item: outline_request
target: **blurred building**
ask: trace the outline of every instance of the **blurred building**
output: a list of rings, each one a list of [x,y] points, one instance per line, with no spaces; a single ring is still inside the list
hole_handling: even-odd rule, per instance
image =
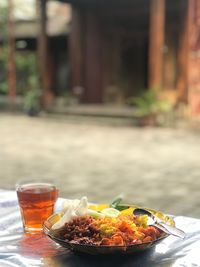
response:
[[[144,90],[156,90],[159,95],[175,104],[180,103],[190,104],[193,114],[200,114],[200,0],[194,0],[96,0],[59,0],[55,1],[49,0],[28,0],[37,4],[38,13],[30,15],[31,19],[19,17],[16,21],[16,39],[19,47],[26,49],[37,49],[39,57],[40,71],[43,83],[43,92],[44,102],[48,104],[57,96],[69,93],[75,96],[83,103],[125,103],[127,98],[137,95]],[[28,12],[21,12],[21,14],[28,14]]]
[[[123,102],[127,97],[135,95],[141,90],[148,88],[151,90],[156,90],[164,97],[175,103],[177,102],[190,103],[192,107],[193,113],[200,113],[200,0],[110,0],[106,1],[98,0],[61,0],[72,5],[72,18],[70,35],[69,40],[69,48],[71,75],[71,84],[72,90],[81,92],[81,101],[88,103],[117,102]]]

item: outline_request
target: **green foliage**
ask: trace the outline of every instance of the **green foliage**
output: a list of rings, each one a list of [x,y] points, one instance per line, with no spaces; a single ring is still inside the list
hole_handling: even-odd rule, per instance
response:
[[[27,91],[28,91],[34,88],[38,89],[40,88],[39,83],[37,65],[36,57],[35,53],[29,52],[16,52],[15,55],[16,69],[17,81],[16,86],[17,94],[20,95],[25,95]],[[0,94],[6,94],[8,90],[7,79],[7,70],[8,54],[8,50],[6,46],[0,48]]]
[[[0,49],[0,94],[6,94],[8,90],[7,79],[7,72],[6,68],[7,60],[7,50],[5,47],[5,45],[1,44]],[[7,19],[8,13],[8,9],[6,4],[1,4],[0,7],[0,35],[3,42],[4,44],[5,42],[6,37]]]
[[[7,82],[3,81],[1,82],[0,83],[0,94],[5,95],[6,94],[8,90],[8,86]]]
[[[0,94],[6,94],[8,90],[7,79],[7,67],[6,69],[7,61],[7,49],[3,48],[5,47],[0,47]]]
[[[27,109],[31,107],[38,107],[40,102],[39,100],[40,90],[38,70],[37,67],[36,54],[32,52],[26,51],[20,51],[20,52],[16,50],[15,52],[16,74],[17,78],[16,83],[16,90],[18,95],[24,96],[24,104]],[[7,94],[8,90],[7,77],[8,51],[8,47],[6,34],[7,30],[7,26],[8,8],[6,2],[4,3],[6,4],[0,3],[0,36],[2,37],[3,43],[0,47],[0,94]]]
[[[140,96],[134,97],[129,98],[127,102],[131,105],[135,106],[137,108],[137,112],[138,116],[156,115],[156,114],[169,112],[171,108],[171,104],[169,102],[161,100],[159,100],[155,92],[155,90],[151,89],[148,90],[144,91]]]
[[[17,94],[19,94],[23,95],[30,90],[35,89],[39,89],[39,83],[37,66],[36,57],[35,53],[27,52],[16,52],[16,60],[17,80]]]
[[[8,8],[5,4],[5,6],[0,6],[0,13],[1,11],[0,16],[0,24],[5,24],[7,20],[8,12]]]
[[[2,36],[5,37],[6,35],[6,26],[8,14],[8,7],[5,5],[6,6],[2,5],[0,7],[0,33],[2,38]]]
[[[40,90],[35,88],[34,90],[34,88],[30,90],[25,94],[24,99],[24,107],[25,111],[30,112],[28,111],[34,110],[35,112],[39,112],[40,108],[40,100],[41,92]]]
[[[39,113],[40,109],[41,89],[40,91],[39,87],[38,76],[34,75],[30,75],[30,76],[28,79],[28,89],[26,93],[24,95],[24,110],[31,115],[36,115]]]
[[[129,207],[128,205],[121,204],[122,200],[123,200],[122,196],[118,196],[118,197],[114,199],[110,205],[110,207],[114,208],[120,211],[130,208]]]

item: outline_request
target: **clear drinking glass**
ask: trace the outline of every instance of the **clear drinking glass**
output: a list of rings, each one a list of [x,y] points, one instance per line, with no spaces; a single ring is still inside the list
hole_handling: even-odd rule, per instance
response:
[[[42,231],[42,227],[45,220],[53,213],[55,204],[58,197],[58,190],[54,184],[50,181],[44,180],[46,181],[38,181],[34,180],[30,181],[29,180],[25,181],[22,181],[16,184],[16,190],[22,218],[24,230],[26,232],[33,233]]]

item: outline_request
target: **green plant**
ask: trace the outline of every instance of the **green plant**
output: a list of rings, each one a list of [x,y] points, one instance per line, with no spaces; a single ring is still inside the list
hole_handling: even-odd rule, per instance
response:
[[[6,81],[1,81],[0,84],[0,94],[5,95],[6,94],[8,90],[8,86]]]
[[[7,62],[7,50],[4,46],[0,47],[0,95],[3,95],[7,94],[8,90],[7,77],[7,70],[6,66]]]
[[[35,53],[27,52],[28,51],[25,51],[21,52],[16,52],[16,60],[17,80],[17,93],[22,95],[26,94],[27,91],[33,89],[33,87],[37,89],[39,86],[38,71],[37,66],[37,62]]]
[[[171,105],[169,102],[162,100],[160,100],[157,96],[157,95],[153,89],[150,89],[145,91],[139,96],[129,98],[127,102],[131,105],[135,106],[137,108],[137,112],[136,110],[138,116],[143,116],[156,115],[161,113],[165,113],[171,110]]]
[[[31,52],[26,50],[20,51],[15,48],[15,55],[14,55],[16,67],[16,77],[17,75],[16,84],[16,91],[17,95],[25,96],[25,99],[30,97],[27,96],[33,94],[28,91],[33,91],[33,88],[38,89],[39,87],[37,59],[35,52]],[[8,45],[7,26],[8,12],[9,14],[7,1],[0,1],[0,34],[1,38],[0,53],[0,95],[5,95],[8,93],[7,74],[7,65],[9,60],[8,57]],[[25,102],[29,102],[27,99]]]
[[[37,85],[37,81],[36,81],[35,77],[31,77],[29,80],[31,85],[32,85],[30,89],[28,90],[24,96],[24,110],[30,115],[36,115],[38,114],[40,110],[40,106],[41,90],[37,87],[34,86]]]
[[[34,78],[35,87],[39,87],[39,78],[38,72],[37,61],[35,53],[25,51],[21,52],[16,51],[15,55],[16,71],[17,80],[16,81],[16,87],[17,95],[25,95],[27,91],[28,91],[33,88],[32,82],[30,82],[31,78],[33,80]],[[7,75],[8,53],[8,49],[5,45],[4,47],[0,47],[0,95],[3,94],[7,94],[8,89],[7,80]]]

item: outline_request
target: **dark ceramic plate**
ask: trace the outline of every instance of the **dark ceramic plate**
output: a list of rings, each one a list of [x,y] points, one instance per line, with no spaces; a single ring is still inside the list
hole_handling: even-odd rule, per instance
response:
[[[156,240],[153,241],[140,244],[136,244],[127,246],[100,246],[94,245],[76,244],[60,239],[53,235],[53,233],[51,230],[52,225],[60,218],[60,214],[56,213],[48,218],[44,223],[43,228],[44,233],[48,236],[54,241],[62,246],[74,251],[79,252],[96,255],[102,254],[106,255],[107,254],[123,253],[121,254],[132,254],[139,251],[142,251],[155,245],[159,242],[168,237],[168,234],[164,233]],[[153,210],[150,211],[155,213],[161,218],[165,221],[173,225],[174,221],[170,218],[159,212]]]

